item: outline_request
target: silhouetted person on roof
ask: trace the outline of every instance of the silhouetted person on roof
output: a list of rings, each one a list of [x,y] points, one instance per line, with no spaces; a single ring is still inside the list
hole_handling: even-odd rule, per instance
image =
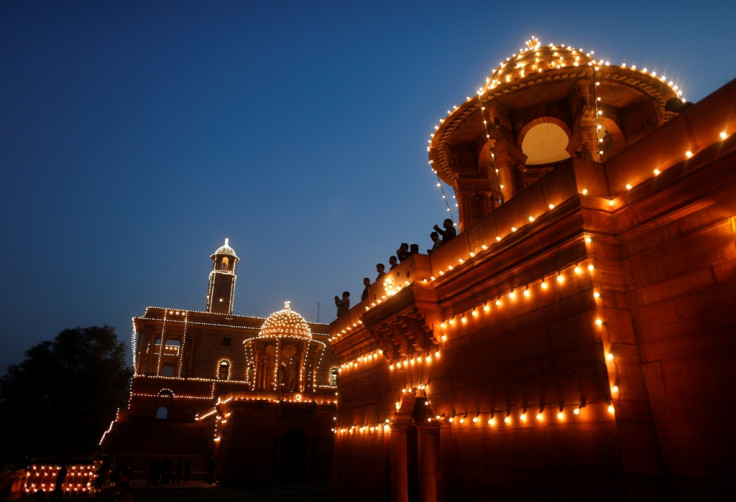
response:
[[[376,278],[376,282],[378,282],[385,274],[385,265],[381,263],[376,264],[376,269],[378,273],[378,274]]]
[[[399,263],[397,257],[392,255],[389,259],[389,264],[390,270],[394,269]]]
[[[456,230],[451,219],[448,218],[444,220],[443,225],[444,229],[441,229],[438,225],[434,225],[434,230],[438,232],[442,237],[442,246],[448,242],[456,236],[457,234]]]
[[[369,287],[371,284],[370,280],[367,276],[363,279],[364,289],[361,296],[361,301],[368,299],[369,295]]]
[[[441,246],[442,242],[442,241],[438,232],[434,231],[430,233],[430,237],[433,242],[433,247],[428,250],[428,254],[430,254]]]
[[[342,300],[337,296],[334,297],[335,302],[337,309],[337,316],[338,318],[342,316],[348,312],[350,307],[350,294],[347,290],[342,293]]]
[[[409,250],[409,245],[406,243],[401,243],[399,248],[397,249],[396,254],[396,255],[401,263],[402,262],[410,256],[411,254]]]

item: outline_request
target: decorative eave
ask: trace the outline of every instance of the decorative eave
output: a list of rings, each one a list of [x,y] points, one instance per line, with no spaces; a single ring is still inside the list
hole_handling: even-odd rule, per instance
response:
[[[602,86],[625,86],[656,101],[660,119],[658,125],[663,125],[677,114],[666,109],[667,102],[671,99],[680,97],[670,84],[653,74],[621,66],[602,65],[598,66],[590,66],[573,66],[537,73],[531,73],[527,76],[492,88],[483,89],[450,112],[446,118],[437,126],[428,146],[429,163],[440,178],[451,186],[455,186],[456,175],[449,163],[449,147],[457,130],[473,114],[478,114],[478,138],[482,138],[486,134],[483,121],[488,118],[479,116],[482,108],[497,102],[502,104],[504,97],[524,91],[530,87],[583,79],[594,79],[600,82]],[[601,102],[606,105],[605,97]]]
[[[393,363],[399,360],[409,358],[416,354],[423,354],[436,351],[439,346],[440,341],[435,334],[434,325],[440,323],[441,317],[434,288],[426,284],[416,283],[403,289],[397,293],[389,300],[364,313],[361,319],[363,324],[382,351],[388,362]]]

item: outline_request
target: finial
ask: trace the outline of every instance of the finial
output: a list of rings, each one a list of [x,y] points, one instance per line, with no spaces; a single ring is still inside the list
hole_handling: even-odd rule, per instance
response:
[[[540,43],[538,39],[534,36],[532,36],[531,39],[526,41],[526,46],[527,44],[528,49],[532,50],[537,49],[540,45]]]
[[[285,301],[285,310],[290,310],[290,301]]]
[[[227,238],[225,238],[225,246],[229,246],[229,239]]]

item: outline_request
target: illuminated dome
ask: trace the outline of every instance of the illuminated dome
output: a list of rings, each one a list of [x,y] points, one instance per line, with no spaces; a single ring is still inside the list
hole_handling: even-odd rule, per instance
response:
[[[259,337],[264,338],[282,338],[287,337],[312,339],[310,327],[301,315],[291,310],[288,300],[283,309],[272,314],[265,321],[259,333]]]
[[[552,44],[542,47],[536,37],[526,42],[527,48],[521,50],[501,64],[486,80],[483,90],[490,90],[504,84],[511,84],[523,78],[537,74],[541,74],[546,70],[554,70],[569,67],[592,66],[596,61],[591,57],[592,53],[586,53],[581,50],[565,46],[556,46]]]
[[[229,240],[227,237],[225,240],[225,244],[216,250],[214,254],[210,257],[214,259],[215,256],[231,256],[238,260],[239,260],[235,252],[229,245]]]

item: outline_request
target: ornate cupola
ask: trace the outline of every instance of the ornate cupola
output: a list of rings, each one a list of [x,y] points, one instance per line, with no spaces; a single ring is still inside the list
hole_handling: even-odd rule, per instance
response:
[[[288,300],[283,309],[274,313],[265,320],[257,337],[246,340],[244,345],[249,363],[249,376],[252,390],[275,391],[290,393],[314,392],[317,367],[325,344],[313,338],[309,325],[300,314],[291,310]]]
[[[524,48],[500,64],[487,79],[485,84],[463,103],[457,106],[436,126],[428,147],[430,163],[435,173],[456,191],[461,229],[469,227],[499,206],[517,195],[557,166],[567,162],[605,163],[619,152],[642,139],[682,110],[684,105],[679,90],[663,76],[624,64],[617,66],[594,58],[593,53],[563,45],[543,45],[533,36]]]
[[[206,311],[216,313],[232,314],[236,276],[235,271],[236,264],[239,260],[235,252],[229,245],[228,239],[226,237],[224,245],[217,249],[211,256],[213,263],[213,267],[209,277],[209,285],[206,304]]]

